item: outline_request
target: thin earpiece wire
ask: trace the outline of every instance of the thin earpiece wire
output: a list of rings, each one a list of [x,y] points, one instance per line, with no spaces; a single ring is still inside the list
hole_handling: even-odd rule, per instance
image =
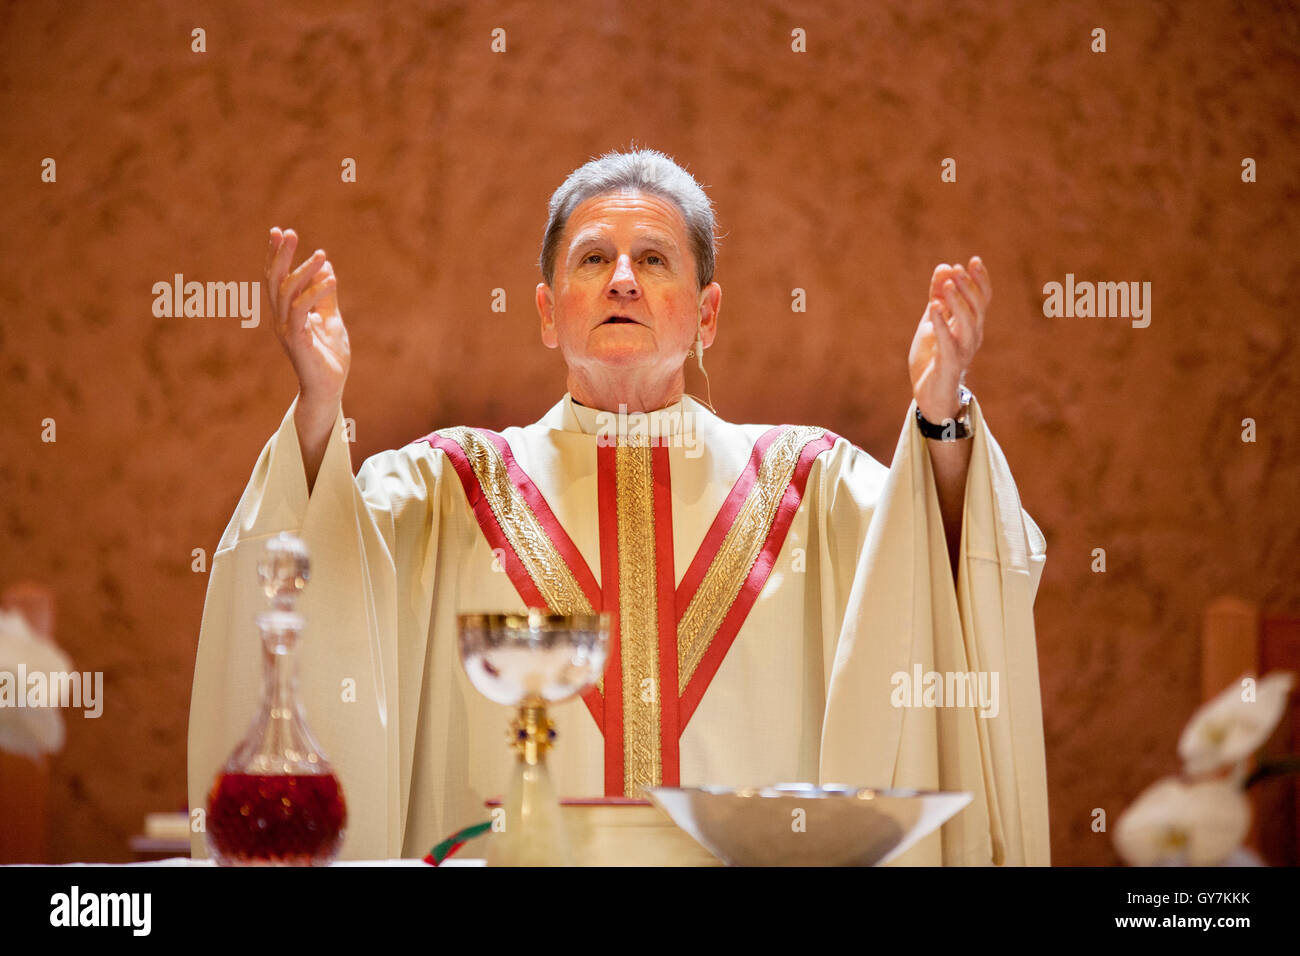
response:
[[[702,337],[697,329],[697,335],[695,346],[692,350],[688,350],[688,356],[693,352],[695,353],[699,369],[706,379],[706,386],[708,397],[711,401],[711,382],[707,372],[704,367],[703,358],[703,348]],[[710,401],[709,402],[694,395],[690,396],[704,404],[716,415],[717,413]]]

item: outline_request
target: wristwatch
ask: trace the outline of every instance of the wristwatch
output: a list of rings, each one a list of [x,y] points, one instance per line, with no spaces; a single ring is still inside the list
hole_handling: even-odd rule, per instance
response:
[[[916,412],[916,417],[919,429],[925,438],[950,441],[972,438],[973,431],[969,418],[969,410],[972,394],[964,385],[959,387],[959,409],[955,418],[940,424],[931,423],[922,414],[918,405]]]

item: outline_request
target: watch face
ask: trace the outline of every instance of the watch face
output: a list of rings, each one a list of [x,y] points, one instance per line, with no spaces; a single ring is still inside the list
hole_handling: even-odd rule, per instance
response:
[[[960,389],[960,406],[955,421],[959,424],[965,425],[968,422],[970,405],[972,397],[972,393],[966,388],[963,385]]]

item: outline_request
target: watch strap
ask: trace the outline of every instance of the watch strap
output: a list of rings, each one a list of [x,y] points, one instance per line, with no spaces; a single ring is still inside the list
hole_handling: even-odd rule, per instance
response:
[[[959,387],[959,410],[956,419],[938,424],[928,421],[922,414],[918,405],[916,409],[916,418],[919,429],[923,436],[930,439],[952,441],[970,438],[974,434],[968,419],[972,394],[964,385]]]

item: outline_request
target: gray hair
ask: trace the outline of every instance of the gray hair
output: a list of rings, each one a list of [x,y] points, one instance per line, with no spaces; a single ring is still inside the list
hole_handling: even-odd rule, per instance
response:
[[[654,149],[633,149],[628,152],[611,151],[573,171],[549,199],[549,213],[539,263],[546,285],[553,285],[559,242],[570,215],[583,202],[593,197],[626,189],[639,190],[672,202],[683,215],[701,289],[713,281],[716,258],[715,218],[711,202],[699,183],[670,157]]]

